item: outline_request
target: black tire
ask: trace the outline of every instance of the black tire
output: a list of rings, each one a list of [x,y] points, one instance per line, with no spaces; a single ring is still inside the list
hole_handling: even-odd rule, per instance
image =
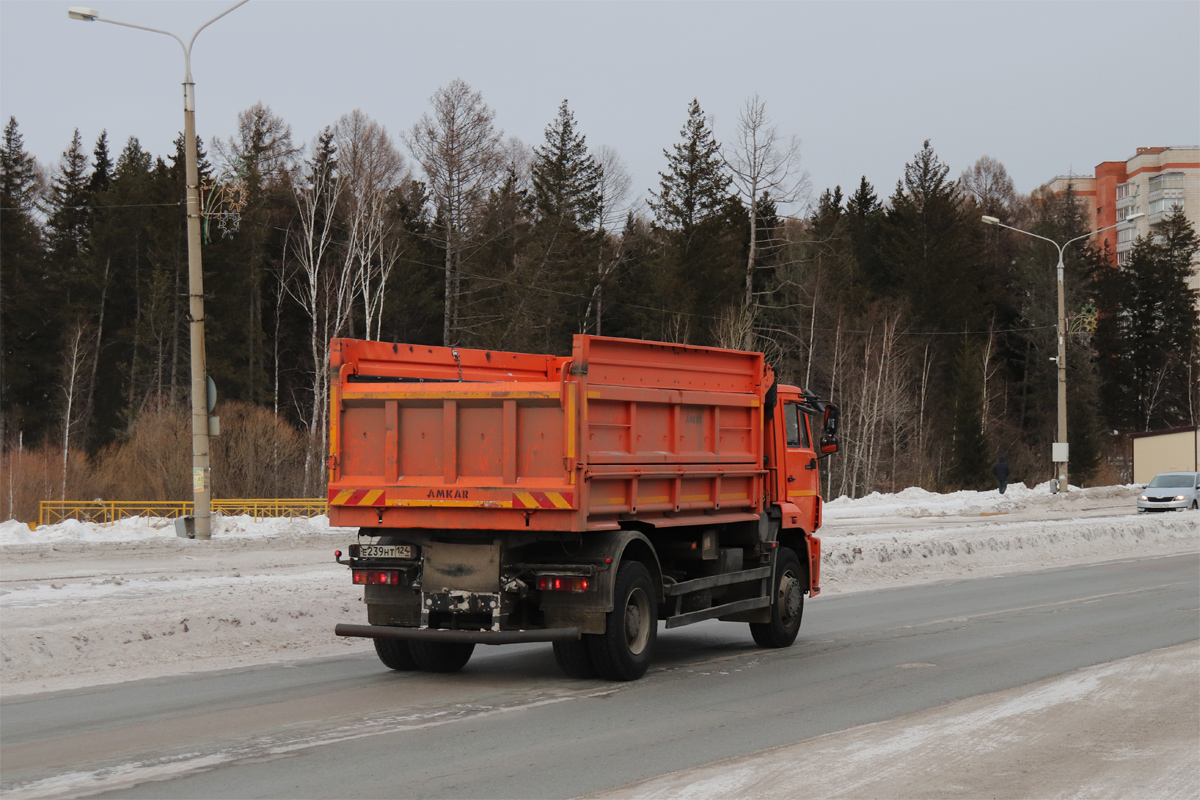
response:
[[[639,561],[622,562],[617,572],[614,596],[614,609],[606,614],[606,633],[588,636],[588,643],[592,662],[598,675],[606,680],[629,681],[638,679],[646,672],[652,657],[656,639],[658,619],[656,595],[649,571]]]
[[[560,669],[567,677],[577,679],[591,679],[597,677],[597,671],[592,661],[587,636],[575,641],[557,641],[553,642],[554,657]]]
[[[379,658],[384,665],[393,670],[404,671],[412,671],[418,668],[410,647],[411,642],[404,640],[381,638],[374,638],[375,649]]]
[[[804,574],[799,558],[793,550],[782,547],[777,550],[771,610],[771,621],[767,623],[750,623],[750,629],[754,640],[759,646],[769,648],[782,648],[790,646],[797,637],[802,618],[805,587],[803,583]]]
[[[424,671],[442,673],[452,673],[461,670],[469,660],[475,647],[474,643],[460,643],[413,641],[410,646],[417,668]]]

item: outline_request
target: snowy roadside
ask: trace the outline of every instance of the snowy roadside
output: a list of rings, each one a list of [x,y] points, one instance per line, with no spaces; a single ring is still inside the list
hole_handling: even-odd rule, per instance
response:
[[[1195,711],[1200,699],[1200,644],[1193,642],[1075,671],[1029,685],[960,700],[939,707],[657,777],[587,796],[587,800],[681,800],[752,797],[767,800],[793,798],[798,786],[821,786],[820,795],[831,798],[896,797],[1008,797],[1075,798],[1120,797],[1195,798],[1200,789],[1196,744],[1199,731]]]
[[[333,637],[335,623],[366,621],[360,593],[331,553],[353,540],[354,530],[329,528],[326,519],[258,521],[221,517],[211,543],[178,539],[169,520],[129,520],[109,526],[68,522],[31,531],[19,522],[0,523],[0,694],[7,696],[198,671],[371,651],[370,641]],[[1200,551],[1200,514],[1135,515],[1132,511],[1138,487],[1102,487],[1053,496],[1045,486],[1029,489],[1017,483],[1003,497],[994,492],[959,492],[942,496],[919,489],[828,503],[822,537],[822,590],[830,594],[1117,559]]]
[[[1124,558],[1145,557],[1200,551],[1200,513],[1136,514],[1136,499],[1143,487],[1136,485],[1074,489],[1068,494],[1052,494],[1048,483],[1030,489],[1019,483],[1009,487],[1008,493],[963,491],[940,495],[914,487],[892,495],[873,494],[856,500],[841,498],[826,504],[825,524],[820,533],[822,546],[822,592],[837,593],[1100,562]]]

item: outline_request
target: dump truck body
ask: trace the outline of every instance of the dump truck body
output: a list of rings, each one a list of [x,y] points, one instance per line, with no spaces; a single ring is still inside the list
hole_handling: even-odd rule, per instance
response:
[[[819,590],[819,498],[814,442],[807,418],[823,409],[819,402],[792,387],[777,387],[762,354],[579,335],[569,357],[341,340],[333,341],[329,478],[330,524],[361,529],[347,561],[366,593],[369,626],[339,626],[338,633],[387,640],[395,661],[405,662],[406,647],[425,654],[480,642],[555,641],[557,654],[610,633],[625,583],[636,582],[632,597],[670,627],[716,617],[769,625],[776,610],[778,549],[796,554],[788,600],[795,606]],[[416,668],[436,668],[444,662],[429,656]],[[643,621],[630,646],[649,635]]]

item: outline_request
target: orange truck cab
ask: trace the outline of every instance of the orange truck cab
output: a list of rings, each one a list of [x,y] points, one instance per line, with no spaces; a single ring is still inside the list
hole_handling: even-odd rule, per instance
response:
[[[789,647],[799,631],[804,598],[820,592],[820,460],[837,450],[837,409],[800,388],[777,384],[763,354],[577,334],[570,357],[337,339],[333,342],[328,500],[331,525],[359,528],[357,541],[335,555],[364,589],[368,625],[339,624],[337,635],[373,638],[379,658],[391,669],[453,672],[464,666],[477,644],[551,641],[559,667],[569,676],[632,680],[642,676],[651,660],[660,620],[668,629],[713,618],[747,623],[761,647]]]

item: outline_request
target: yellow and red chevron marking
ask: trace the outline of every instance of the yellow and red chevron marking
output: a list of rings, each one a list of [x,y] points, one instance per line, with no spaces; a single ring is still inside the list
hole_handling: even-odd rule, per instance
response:
[[[332,487],[329,491],[329,504],[339,506],[384,506],[386,501],[386,494],[384,490],[368,490],[364,489],[352,490],[339,490]]]
[[[573,492],[560,492],[518,491],[513,493],[512,508],[535,509],[539,508],[548,509],[572,509]]]

